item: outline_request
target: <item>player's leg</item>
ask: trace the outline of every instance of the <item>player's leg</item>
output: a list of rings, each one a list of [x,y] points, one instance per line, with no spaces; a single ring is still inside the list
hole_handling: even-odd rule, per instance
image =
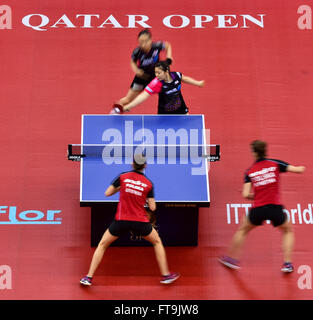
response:
[[[161,283],[166,284],[167,284],[171,283],[177,279],[178,279],[179,275],[178,273],[172,273],[169,271],[166,254],[162,241],[157,232],[154,228],[153,228],[150,234],[146,236],[144,236],[144,239],[148,241],[153,245],[157,262],[162,276]]]
[[[247,235],[249,231],[250,231],[257,226],[253,224],[249,221],[249,218],[245,216],[242,220],[240,226],[234,235],[229,250],[229,256],[235,259],[239,259],[241,250]]]
[[[232,239],[231,244],[228,251],[228,255],[224,256],[219,259],[220,262],[228,267],[235,269],[239,269],[240,268],[239,263],[239,259],[241,251],[247,235],[252,229],[256,227],[256,225],[251,222],[249,218],[250,217],[244,216],[238,229],[235,233]]]
[[[132,88],[130,88],[127,93],[125,97],[121,98],[118,103],[119,104],[123,106],[133,101],[142,91],[142,89],[140,90],[135,90]]]
[[[135,76],[131,84],[130,88],[127,93],[125,97],[121,98],[118,103],[123,106],[129,103],[135,99],[144,89],[145,87],[150,81],[143,79],[139,77]]]
[[[98,245],[94,253],[87,276],[92,277],[93,277],[94,274],[99,265],[102,260],[104,253],[111,243],[118,239],[118,237],[111,234],[108,228],[103,235],[103,236]]]
[[[162,275],[166,275],[170,273],[168,267],[167,259],[165,249],[157,231],[153,228],[151,232],[148,236],[144,236],[144,239],[148,241],[153,245],[156,257],[157,262],[159,266],[160,271]]]
[[[282,232],[282,247],[283,253],[284,263],[281,269],[282,272],[292,272],[294,269],[292,263],[292,253],[294,245],[294,233],[290,221],[288,221],[286,213],[283,210],[283,205],[271,205],[269,212],[269,219],[271,220],[274,227],[278,227]]]
[[[108,228],[103,235],[93,255],[87,275],[80,280],[80,283],[84,285],[90,286],[92,283],[92,278],[99,265],[102,260],[104,253],[111,243],[118,239],[118,236],[113,236],[110,232]]]
[[[281,271],[286,272],[292,272],[294,269],[292,263],[292,255],[294,244],[295,239],[294,234],[290,221],[286,221],[281,225],[279,227],[282,232],[282,246],[284,261],[283,267],[282,267]]]

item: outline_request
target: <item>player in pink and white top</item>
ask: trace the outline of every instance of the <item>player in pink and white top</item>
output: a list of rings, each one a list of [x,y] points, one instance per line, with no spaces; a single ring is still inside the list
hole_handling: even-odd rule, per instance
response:
[[[155,73],[156,77],[145,87],[144,91],[137,96],[131,103],[127,104],[123,107],[123,111],[128,111],[143,102],[147,99],[153,94],[159,94],[158,109],[158,114],[188,114],[188,109],[183,98],[181,91],[181,84],[182,82],[186,83],[200,87],[204,87],[204,80],[199,81],[187,76],[183,75],[179,72],[171,72],[168,63],[165,61],[161,61],[155,64]]]
[[[219,261],[228,267],[235,269],[240,269],[238,261],[240,250],[249,231],[262,224],[265,220],[271,220],[273,227],[279,227],[283,233],[283,239],[284,263],[281,269],[282,272],[292,272],[294,269],[291,260],[291,256],[293,248],[294,236],[291,226],[284,211],[280,201],[279,176],[281,172],[304,173],[305,167],[301,166],[294,166],[280,160],[270,159],[266,158],[266,150],[267,146],[265,142],[258,140],[251,142],[252,153],[257,161],[246,171],[242,194],[244,198],[253,200],[252,207],[247,217],[245,216],[239,228],[233,238],[229,251],[228,256],[221,257]]]

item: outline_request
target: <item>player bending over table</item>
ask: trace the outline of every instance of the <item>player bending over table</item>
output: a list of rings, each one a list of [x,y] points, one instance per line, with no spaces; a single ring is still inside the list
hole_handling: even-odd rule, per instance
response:
[[[136,106],[148,99],[150,95],[158,93],[159,97],[158,104],[158,114],[188,114],[188,108],[186,105],[181,92],[181,84],[182,82],[200,87],[204,87],[204,80],[199,81],[194,79],[179,72],[171,72],[169,65],[166,61],[161,61],[155,64],[155,77],[133,101],[123,106],[115,105],[113,109],[117,113],[122,113],[126,111],[129,111]]]
[[[284,262],[281,271],[286,273],[294,271],[292,260],[292,253],[294,242],[294,235],[290,221],[287,220],[287,217],[280,202],[279,179],[279,173],[284,172],[302,173],[306,170],[304,166],[294,166],[282,161],[266,158],[267,146],[266,142],[256,140],[251,143],[251,151],[256,161],[246,172],[242,194],[245,199],[253,199],[253,205],[247,216],[244,217],[239,228],[233,237],[229,251],[227,256],[219,258],[219,261],[226,266],[233,269],[240,269],[239,260],[240,252],[248,233],[257,226],[260,226],[266,220],[270,220],[273,226],[277,227],[281,230],[283,235],[282,240],[282,245],[284,258]],[[253,187],[253,194],[251,191]]]
[[[125,97],[121,98],[118,103],[123,106],[129,103],[140,94],[149,83],[155,78],[154,69],[155,64],[159,61],[160,52],[165,50],[166,57],[169,64],[173,63],[172,62],[172,51],[171,44],[166,41],[158,41],[156,42],[152,41],[152,35],[149,29],[145,29],[140,31],[138,35],[138,42],[139,46],[132,51],[131,60],[131,67],[135,74],[135,76],[127,93]]]
[[[87,275],[80,280],[81,284],[90,286],[95,272],[103,258],[104,253],[111,243],[127,232],[132,232],[134,235],[142,237],[153,245],[157,262],[162,276],[160,283],[165,284],[171,283],[178,279],[180,275],[169,271],[166,254],[164,247],[158,233],[154,228],[149,220],[144,206],[147,201],[150,211],[156,211],[156,204],[154,198],[153,183],[144,175],[143,171],[146,166],[146,160],[144,156],[139,155],[135,155],[133,165],[134,170],[120,174],[105,191],[105,196],[111,196],[119,191],[120,197],[115,218],[109,227],[105,232],[94,253],[92,259]]]

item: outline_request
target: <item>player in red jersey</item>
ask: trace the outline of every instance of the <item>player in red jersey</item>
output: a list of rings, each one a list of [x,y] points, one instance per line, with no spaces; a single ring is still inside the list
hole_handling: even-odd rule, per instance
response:
[[[156,257],[162,277],[161,284],[169,284],[179,278],[179,273],[169,272],[165,250],[159,235],[150,222],[148,218],[147,213],[144,207],[147,201],[150,211],[156,211],[156,204],[154,198],[153,184],[143,173],[146,163],[146,158],[140,155],[136,155],[133,164],[134,170],[120,174],[107,189],[105,193],[106,196],[111,196],[120,191],[120,197],[116,214],[114,220],[105,232],[94,253],[87,275],[80,280],[80,283],[84,285],[91,285],[93,276],[101,261],[105,252],[109,245],[125,233],[130,232],[137,236],[141,236],[152,244],[154,248]]]
[[[179,72],[171,72],[169,65],[166,61],[161,61],[155,64],[155,78],[145,87],[144,91],[131,102],[123,107],[123,111],[129,111],[129,110],[143,102],[150,97],[150,95],[157,93],[159,95],[158,108],[158,114],[188,114],[188,109],[181,93],[181,84],[182,82],[186,83],[200,87],[204,87],[204,80],[199,81],[192,78],[188,76],[183,75]]]
[[[129,103],[135,99],[153,79],[155,76],[154,72],[154,68],[155,64],[159,61],[161,51],[165,51],[166,57],[169,64],[173,63],[172,62],[172,51],[171,44],[166,41],[158,41],[156,42],[152,41],[152,35],[148,28],[143,30],[138,33],[138,42],[139,46],[132,51],[131,60],[131,67],[135,75],[130,87],[125,97],[121,98],[118,102],[118,104],[123,106]]]
[[[282,243],[284,258],[284,263],[281,269],[282,272],[291,272],[294,270],[291,257],[294,243],[294,234],[292,230],[291,224],[288,220],[280,201],[279,180],[279,174],[283,172],[304,173],[305,166],[294,166],[280,160],[270,159],[266,158],[266,152],[267,144],[261,140],[256,140],[251,143],[252,152],[256,161],[247,171],[245,177],[242,194],[244,198],[253,200],[252,207],[248,215],[244,217],[239,228],[233,237],[229,250],[228,255],[220,258],[219,261],[228,267],[235,269],[240,269],[239,262],[240,251],[243,245],[248,232],[260,225],[266,220],[271,220],[273,227],[279,227],[283,234]]]

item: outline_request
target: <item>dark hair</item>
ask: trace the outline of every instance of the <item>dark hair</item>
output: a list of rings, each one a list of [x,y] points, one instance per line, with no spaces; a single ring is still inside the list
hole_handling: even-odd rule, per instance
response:
[[[252,151],[256,153],[258,158],[263,158],[267,156],[267,143],[263,141],[259,140],[255,140],[250,144]]]
[[[144,29],[140,31],[138,35],[138,39],[141,35],[148,35],[150,39],[152,36],[151,31],[148,29]]]
[[[154,67],[157,68],[159,68],[166,72],[166,71],[170,72],[169,62],[166,60],[164,61],[160,61],[156,63]]]
[[[133,166],[135,170],[139,171],[143,170],[146,164],[146,158],[143,154],[137,153],[139,154],[135,154],[133,160]]]

